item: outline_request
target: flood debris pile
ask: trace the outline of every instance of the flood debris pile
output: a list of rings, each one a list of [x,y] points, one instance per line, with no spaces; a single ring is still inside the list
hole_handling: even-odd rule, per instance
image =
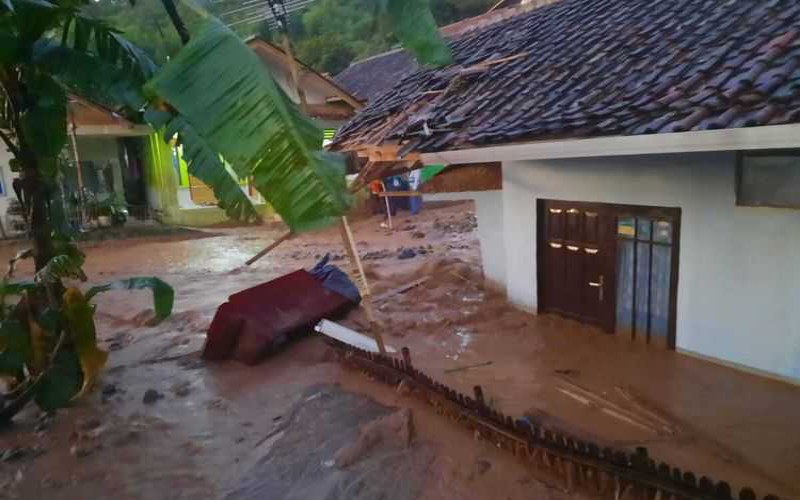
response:
[[[473,232],[477,227],[477,218],[474,213],[466,212],[463,217],[459,217],[452,215],[446,218],[438,218],[434,220],[433,227],[438,232],[446,234],[461,234]]]

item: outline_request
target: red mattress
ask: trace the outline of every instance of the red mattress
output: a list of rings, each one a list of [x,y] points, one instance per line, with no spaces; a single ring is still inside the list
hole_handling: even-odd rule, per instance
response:
[[[340,316],[355,306],[353,302],[338,293],[328,290],[305,270],[298,270],[261,285],[231,295],[226,303],[219,307],[209,329],[202,358],[212,361],[233,359],[249,364],[255,364],[293,337],[307,333],[320,319]]]

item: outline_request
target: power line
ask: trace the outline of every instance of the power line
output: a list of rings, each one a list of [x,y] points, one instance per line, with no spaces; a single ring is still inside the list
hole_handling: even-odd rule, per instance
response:
[[[249,6],[258,5],[269,7],[271,3],[275,3],[275,0],[245,0],[244,2],[240,2],[231,10],[224,11],[221,15],[226,15],[238,12],[244,10]],[[295,11],[304,8],[316,0],[289,0],[281,3],[285,6],[286,13],[290,14]]]
[[[273,29],[287,23],[289,15],[300,10],[304,9],[317,0],[246,0],[233,9],[220,14],[221,18],[229,18],[225,21],[229,28],[242,24],[246,24],[264,21],[268,22],[270,29]],[[235,18],[239,16],[239,19],[230,19],[231,16]]]

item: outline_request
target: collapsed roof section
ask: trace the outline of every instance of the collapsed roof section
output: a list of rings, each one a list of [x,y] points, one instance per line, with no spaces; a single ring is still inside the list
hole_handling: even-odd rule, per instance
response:
[[[373,101],[338,133],[333,147],[340,150],[391,149],[400,157],[412,152],[430,152],[525,141],[616,135],[652,134],[791,123],[800,121],[800,4],[792,0],[742,2],[709,0],[563,0],[467,33],[451,42],[456,63],[442,68],[421,68]]]
[[[357,61],[338,74],[334,79],[343,88],[365,102],[376,98],[406,77],[420,69],[420,66],[409,52],[401,48],[392,50]],[[503,5],[481,15],[465,19],[443,27],[440,30],[443,36],[450,39],[459,37],[472,30],[487,26],[512,16],[521,11],[519,5],[507,6]],[[536,0],[540,2],[551,2],[555,0]]]

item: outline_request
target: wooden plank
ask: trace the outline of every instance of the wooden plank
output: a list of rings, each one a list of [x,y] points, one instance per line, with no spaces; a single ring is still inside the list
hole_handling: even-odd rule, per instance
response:
[[[426,282],[431,278],[429,277],[424,277],[405,284],[399,287],[394,288],[375,297],[373,302],[382,302],[394,296],[401,294]]]
[[[385,192],[378,193],[378,196],[388,198],[397,198],[416,197],[420,197],[424,194],[419,192],[413,191],[387,191]]]
[[[421,191],[428,193],[441,193],[502,190],[502,169],[500,163],[485,163],[472,165],[450,165],[423,185]]]
[[[556,390],[586,406],[600,411],[618,420],[622,421],[646,431],[654,433],[657,433],[657,430],[623,413],[601,405],[594,401],[589,397],[569,390],[561,387],[557,387]]]

